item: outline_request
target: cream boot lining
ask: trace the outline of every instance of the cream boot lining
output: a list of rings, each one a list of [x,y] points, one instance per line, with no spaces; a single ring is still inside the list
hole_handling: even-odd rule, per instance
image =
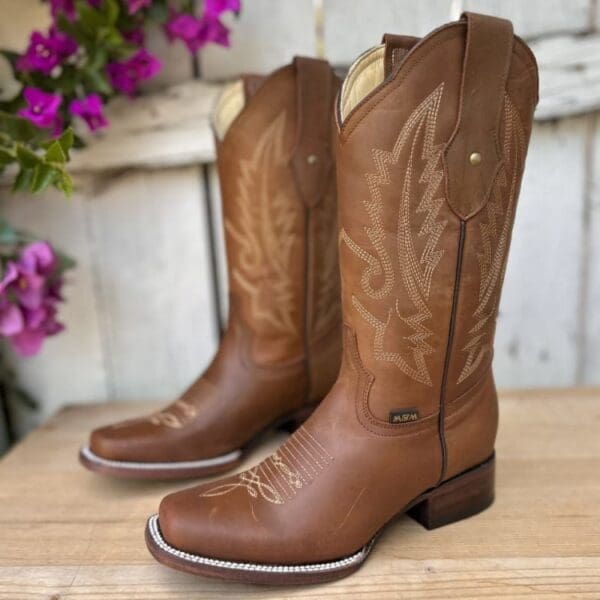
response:
[[[366,95],[383,82],[384,78],[384,67],[385,45],[381,45],[370,49],[358,57],[350,69],[342,87],[340,105],[340,114],[342,122]]]
[[[213,126],[218,139],[222,140],[234,119],[240,114],[245,105],[245,95],[242,80],[238,80],[225,87],[218,101],[213,114]]]

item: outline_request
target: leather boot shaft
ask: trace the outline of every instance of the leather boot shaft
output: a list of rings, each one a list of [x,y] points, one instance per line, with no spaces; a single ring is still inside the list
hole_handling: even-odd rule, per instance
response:
[[[381,425],[433,416],[486,378],[491,365],[494,331],[517,201],[537,96],[537,72],[534,58],[523,42],[514,36],[510,22],[468,13],[461,21],[442,27],[419,44],[414,38],[387,36],[385,43],[359,58],[344,84],[338,108],[339,127],[338,178],[341,218],[340,248],[344,317],[364,367],[374,378],[368,394],[369,415]]]
[[[225,92],[215,119],[217,137],[218,165],[222,194],[229,273],[230,307],[229,320],[242,326],[247,335],[250,360],[264,368],[305,358],[312,388],[323,388],[323,378],[329,387],[336,376],[339,358],[332,374],[326,373],[310,360],[313,350],[333,354],[341,350],[332,348],[331,339],[339,336],[340,327],[339,274],[335,233],[337,227],[335,174],[332,154],[333,128],[332,109],[339,82],[327,62],[297,57],[294,62],[266,78],[248,77]]]
[[[326,61],[300,58],[266,77],[248,75],[226,88],[215,110],[214,123],[223,206],[230,298],[228,325],[212,363],[175,402],[150,416],[94,430],[81,459],[91,469],[125,477],[154,478],[195,477],[225,471],[237,465],[251,442],[272,427],[295,428],[306,419],[331,388],[338,373],[341,356],[341,319],[337,249],[336,193],[332,137],[334,133],[333,104],[340,83]]]

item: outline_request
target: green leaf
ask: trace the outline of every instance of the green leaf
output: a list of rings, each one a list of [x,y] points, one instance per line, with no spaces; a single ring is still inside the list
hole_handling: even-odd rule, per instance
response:
[[[13,140],[18,141],[27,142],[35,138],[40,136],[41,132],[30,122],[15,115],[5,112],[0,112],[0,131],[4,132],[10,136]]]
[[[54,186],[65,194],[65,196],[70,197],[73,192],[73,182],[69,174],[65,171],[62,170],[57,173],[57,176],[54,182]]]
[[[16,161],[16,156],[8,150],[6,149],[0,148],[0,167],[3,167]]]
[[[13,192],[19,192],[28,191],[30,188],[31,181],[33,177],[33,169],[25,168],[21,167],[13,185]]]
[[[27,408],[31,410],[35,410],[39,408],[38,402],[27,392],[20,387],[16,386],[11,388],[10,392],[13,396],[15,401],[18,402]]]
[[[90,71],[98,71],[104,67],[107,61],[108,56],[105,47],[97,47],[94,51],[90,56],[87,63],[87,69]]]
[[[31,188],[30,188],[33,193],[39,193],[48,187],[54,180],[57,174],[57,170],[49,164],[40,164],[34,170],[34,174],[32,179]]]
[[[55,251],[57,256],[58,261],[57,270],[61,273],[67,270],[72,269],[76,267],[77,263],[74,259],[60,252]]]
[[[105,17],[107,23],[112,25],[116,24],[119,16],[120,10],[119,3],[115,0],[104,0],[101,6],[101,11]]]
[[[148,9],[148,15],[151,20],[159,24],[163,24],[167,21],[169,14],[169,10],[167,5],[165,2],[153,1]]]
[[[0,222],[0,244],[14,244],[19,241],[19,237],[17,231],[6,221],[2,219]]]
[[[93,91],[95,91],[105,95],[111,95],[113,91],[105,75],[98,71],[93,71],[85,71],[83,74],[84,79],[88,86]]]
[[[18,143],[16,150],[16,154],[17,158],[21,165],[27,168],[32,168],[44,161],[36,154],[36,153],[26,146]]]
[[[84,1],[80,1],[76,3],[79,18],[79,22],[88,30],[93,32],[99,27],[105,24],[105,18],[101,13],[90,6]]]
[[[57,140],[59,143],[68,161],[70,159],[69,152],[73,146],[74,140],[74,134],[72,128],[68,127],[61,135]]]
[[[48,148],[45,153],[44,157],[45,161],[58,163],[63,164],[69,159],[63,150],[62,146],[59,141],[60,140],[55,140]]]

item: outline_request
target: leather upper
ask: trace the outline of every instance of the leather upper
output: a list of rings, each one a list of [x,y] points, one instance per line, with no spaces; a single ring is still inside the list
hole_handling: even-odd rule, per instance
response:
[[[336,192],[332,152],[332,107],[339,82],[326,62],[300,58],[265,78],[250,75],[223,95],[230,113],[222,129],[217,126],[217,160],[223,203],[230,297],[228,326],[212,364],[175,403],[153,415],[95,430],[91,437],[91,451],[104,458],[125,461],[174,461],[210,458],[243,447],[250,439],[277,420],[320,401],[331,387],[339,370],[341,350],[339,284],[336,238]]]
[[[388,35],[385,45],[361,56],[345,81],[338,104],[337,174],[340,221],[339,239],[344,339],[342,370],[332,390],[304,426],[267,460],[241,474],[165,497],[160,507],[159,522],[166,541],[178,549],[219,559],[284,564],[311,563],[348,556],[366,544],[385,523],[425,491],[488,458],[493,451],[497,425],[497,401],[491,366],[494,330],[518,194],[537,96],[537,68],[532,54],[505,21],[472,14],[439,29],[422,40]],[[483,155],[480,165],[470,163],[473,152]]]

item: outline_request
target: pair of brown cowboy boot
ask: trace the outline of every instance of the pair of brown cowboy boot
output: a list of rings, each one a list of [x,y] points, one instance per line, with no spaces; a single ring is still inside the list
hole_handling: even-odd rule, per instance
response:
[[[505,20],[470,13],[422,38],[386,35],[383,43],[357,58],[342,86],[326,62],[301,57],[266,78],[248,77],[226,89],[214,115],[229,267],[230,308],[228,329],[212,365],[177,402],[157,414],[94,431],[80,458],[92,470],[130,477],[194,477],[222,472],[237,465],[249,444],[265,429],[290,423],[298,429],[272,456],[245,472],[167,496],[146,526],[149,551],[162,563],[192,573],[254,583],[313,583],[341,578],[357,569],[370,553],[379,532],[394,517],[405,512],[430,529],[473,515],[491,505],[494,492],[494,449],[499,409],[491,366],[496,317],[538,88],[535,58]]]

